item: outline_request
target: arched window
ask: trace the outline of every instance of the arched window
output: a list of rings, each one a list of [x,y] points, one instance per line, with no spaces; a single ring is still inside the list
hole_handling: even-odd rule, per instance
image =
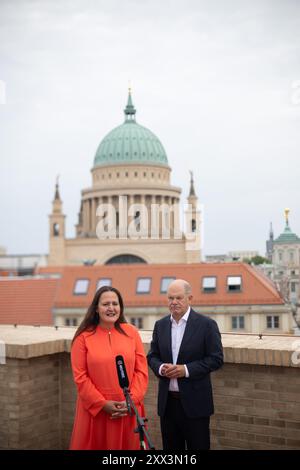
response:
[[[60,235],[59,230],[59,225],[58,223],[54,223],[53,226],[53,236],[58,236]]]
[[[195,232],[196,230],[196,221],[197,220],[193,219],[192,218],[191,225],[192,232]]]
[[[105,263],[106,265],[115,264],[130,264],[141,263],[146,264],[146,261],[140,257],[135,255],[127,254],[121,254],[123,255],[118,255],[111,258]]]

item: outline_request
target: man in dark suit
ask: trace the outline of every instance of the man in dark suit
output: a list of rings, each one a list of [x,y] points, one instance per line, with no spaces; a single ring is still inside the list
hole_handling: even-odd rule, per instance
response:
[[[155,323],[150,350],[147,357],[149,365],[159,380],[158,407],[158,413],[160,417],[163,446],[163,450],[182,450],[186,449],[199,450],[205,450],[210,448],[210,436],[209,425],[210,417],[214,411],[210,373],[223,365],[223,355],[220,332],[215,321],[192,310],[191,305],[192,299],[191,286],[186,281],[177,279],[170,284],[167,292],[169,309],[171,314]]]

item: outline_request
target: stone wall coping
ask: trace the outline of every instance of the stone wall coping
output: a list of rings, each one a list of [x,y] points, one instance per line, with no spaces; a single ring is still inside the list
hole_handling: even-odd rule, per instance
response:
[[[300,337],[289,335],[264,335],[260,338],[258,334],[245,334],[225,333],[221,335],[224,349],[225,363],[251,364],[277,366],[296,367],[300,368]],[[31,326],[15,325],[0,325],[0,347],[5,344],[5,354],[6,358],[23,359],[64,352],[70,352],[71,342],[77,327]],[[140,332],[146,350],[148,350],[153,332],[144,330]]]

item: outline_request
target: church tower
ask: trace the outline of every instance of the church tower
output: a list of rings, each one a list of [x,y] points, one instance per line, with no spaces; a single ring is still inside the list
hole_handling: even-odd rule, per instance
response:
[[[137,112],[132,99],[131,90],[129,90],[127,102],[124,111],[123,123],[114,128],[103,137],[96,151],[91,172],[92,185],[81,190],[81,200],[75,238],[66,239],[62,206],[57,182],[52,214],[50,216],[50,246],[49,265],[81,264],[84,262],[100,264],[145,263],[151,264],[172,263],[197,263],[201,260],[200,245],[200,212],[197,206],[198,199],[194,188],[193,175],[191,175],[191,185],[186,212],[187,228],[183,233],[180,222],[180,202],[181,188],[171,185],[171,169],[165,149],[159,139],[152,131],[138,123],[136,119]]]
[[[186,262],[188,263],[201,262],[201,213],[198,204],[198,198],[195,191],[194,185],[193,172],[190,171],[190,190],[189,195],[187,199],[187,204],[185,212],[185,238]]]
[[[294,233],[292,231],[289,224],[289,209],[284,209],[285,217],[285,228],[283,232],[273,241],[272,264],[285,267],[294,268],[299,266],[300,254],[300,238]]]
[[[274,234],[273,230],[272,223],[270,225],[269,240],[266,241],[266,257],[271,263],[272,261],[273,246],[274,238]]]
[[[49,216],[49,256],[48,265],[65,265],[65,216],[62,212],[62,203],[59,192],[59,188],[58,177],[57,179],[55,189],[55,194],[54,199],[52,202],[52,212]]]

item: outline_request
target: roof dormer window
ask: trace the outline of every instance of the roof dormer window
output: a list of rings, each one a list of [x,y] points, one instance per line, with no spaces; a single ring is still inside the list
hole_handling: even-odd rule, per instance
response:
[[[216,283],[217,285],[216,277],[203,277],[202,280],[202,290],[205,294],[206,293],[216,292]]]
[[[228,276],[227,281],[227,291],[230,292],[234,291],[237,292],[241,292],[242,280],[241,276]]]
[[[139,294],[148,294],[150,293],[151,285],[151,278],[138,278],[137,281],[136,293]]]
[[[112,281],[111,278],[100,278],[97,283],[97,286],[96,290],[97,290],[102,287],[106,286],[110,286],[112,285]]]
[[[175,277],[163,277],[161,280],[161,285],[160,292],[163,293],[167,293],[167,289],[168,289],[170,283],[176,279]]]
[[[75,283],[74,289],[73,292],[74,295],[86,295],[88,291],[89,284],[89,280],[87,279],[77,279]]]

